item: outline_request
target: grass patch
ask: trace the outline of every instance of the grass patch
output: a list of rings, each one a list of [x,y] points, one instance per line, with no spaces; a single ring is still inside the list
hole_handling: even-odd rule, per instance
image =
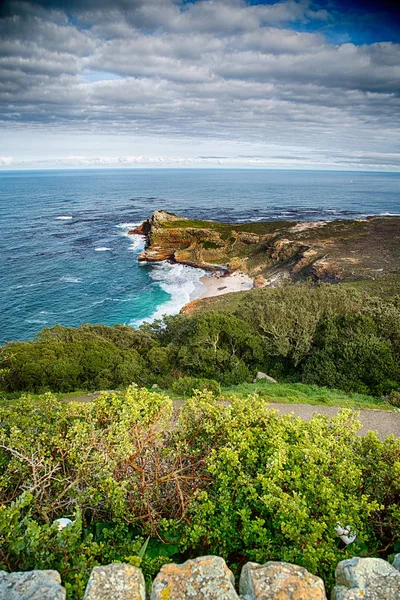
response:
[[[275,384],[261,380],[256,383],[245,383],[234,386],[226,387],[222,388],[222,398],[227,399],[232,395],[243,397],[256,393],[263,397],[266,397],[272,403],[320,405],[342,407],[357,409],[370,409],[393,410],[393,407],[383,400],[366,395],[354,393],[347,393],[337,390],[315,385],[310,385],[299,383],[292,384],[286,383],[279,383]]]
[[[368,395],[353,393],[348,393],[335,389],[299,383],[271,383],[261,380],[256,383],[244,383],[227,387],[221,387],[221,400],[227,400],[233,396],[244,398],[255,393],[266,398],[272,403],[319,405],[341,407],[356,409],[376,409],[388,411],[395,410],[393,406],[383,400]],[[58,400],[71,401],[89,401],[94,392],[80,390],[74,392],[53,394]],[[3,392],[0,396],[0,406],[10,405],[23,395],[29,395],[33,399],[39,399],[43,395],[26,392],[18,394],[7,394]],[[175,400],[184,400],[188,397],[169,389],[159,389],[151,390]]]

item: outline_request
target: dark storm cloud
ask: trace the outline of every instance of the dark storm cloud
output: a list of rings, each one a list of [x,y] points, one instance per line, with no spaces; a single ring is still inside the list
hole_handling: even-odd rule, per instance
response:
[[[400,45],[389,39],[357,45],[349,41],[334,43],[325,34],[339,22],[359,13],[361,5],[353,4],[352,12],[336,3],[315,3],[304,0],[246,4],[243,0],[205,0],[185,4],[174,0],[58,1],[39,0],[34,2],[9,1],[2,3],[0,15],[0,116],[4,127],[65,128],[78,132],[102,131],[107,134],[141,133],[160,136],[205,137],[258,143],[291,145],[293,149],[279,156],[294,158],[293,146],[297,146],[300,158],[309,149],[329,145],[332,151],[319,155],[336,161],[335,148],[344,148],[343,157],[350,163],[384,165],[386,153],[389,165],[395,160],[400,110]],[[361,153],[369,149],[373,156],[353,155],[358,144]],[[367,15],[371,20],[376,9],[371,5]]]

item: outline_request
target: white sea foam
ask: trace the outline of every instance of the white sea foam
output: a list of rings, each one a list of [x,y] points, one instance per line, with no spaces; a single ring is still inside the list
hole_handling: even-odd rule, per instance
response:
[[[146,242],[145,236],[138,235],[134,235],[133,237],[132,235],[132,242],[130,246],[129,245],[128,250],[133,251],[139,251],[139,252],[143,250],[145,246],[145,240]]]
[[[120,234],[126,237],[131,238],[131,234],[128,233],[129,231],[134,229],[140,225],[142,223],[125,223],[125,222],[117,225],[116,227],[120,230]]]
[[[73,219],[73,217],[68,215],[68,216],[66,215],[64,216],[57,216],[56,219],[59,220],[69,220]]]
[[[145,236],[129,234],[129,231],[139,226],[141,223],[122,223],[116,226],[120,230],[120,234],[125,237],[129,238],[131,242],[130,247],[129,245],[128,250],[132,251],[141,252],[144,248],[146,239]]]
[[[25,322],[33,324],[40,324],[42,325],[47,323],[49,322],[45,320],[35,319],[26,319]]]
[[[101,252],[106,251],[110,251],[113,249],[109,247],[97,247],[99,248],[95,248],[95,251]]]
[[[71,276],[64,276],[60,278],[60,281],[70,283],[78,283],[82,280],[80,278]]]
[[[206,274],[204,270],[184,265],[176,264],[171,264],[166,261],[152,264],[150,276],[162,289],[170,295],[170,299],[165,303],[158,307],[156,311],[150,316],[146,318],[131,321],[130,325],[138,327],[145,322],[150,322],[156,319],[160,319],[164,314],[171,315],[177,314],[183,306],[192,300],[199,297],[206,287],[201,283],[200,278]]]

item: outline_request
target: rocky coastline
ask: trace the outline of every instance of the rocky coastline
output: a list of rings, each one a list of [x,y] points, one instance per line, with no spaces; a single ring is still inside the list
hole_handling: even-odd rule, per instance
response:
[[[168,261],[205,269],[216,276],[224,278],[233,274],[239,274],[252,279],[254,287],[277,286],[286,280],[299,281],[308,279],[330,283],[371,279],[400,272],[400,216],[379,216],[362,219],[309,222],[296,222],[290,221],[231,224],[187,219],[168,212],[159,210],[155,212],[137,228],[128,232],[133,235],[143,235],[146,239],[145,248],[138,257],[141,262]],[[226,291],[241,291],[235,288]]]

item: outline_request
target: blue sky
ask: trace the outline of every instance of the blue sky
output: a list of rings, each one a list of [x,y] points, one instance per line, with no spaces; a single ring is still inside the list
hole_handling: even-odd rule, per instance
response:
[[[191,2],[176,0],[100,0],[26,1],[5,0],[0,7],[0,168],[39,168],[163,166],[400,170],[399,134],[400,96],[400,9],[388,2],[284,0],[280,1],[202,0]]]

